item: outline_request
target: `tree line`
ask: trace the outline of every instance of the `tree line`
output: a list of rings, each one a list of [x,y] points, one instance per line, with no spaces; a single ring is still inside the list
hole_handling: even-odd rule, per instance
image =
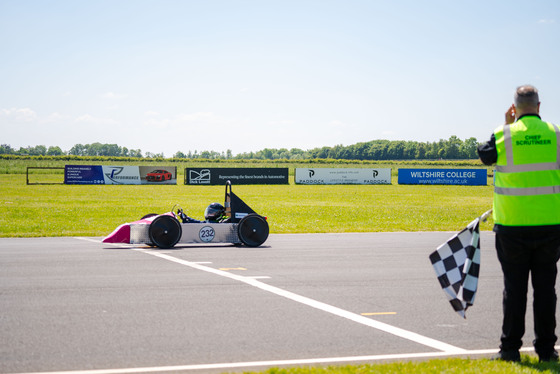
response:
[[[235,156],[229,148],[226,152],[206,151],[190,151],[186,153],[179,151],[174,154],[172,158],[185,159],[222,159],[226,160],[245,159],[278,160],[276,159],[297,160],[321,159],[358,160],[431,160],[440,159],[444,160],[477,159],[477,148],[479,143],[476,138],[472,137],[463,141],[454,135],[447,140],[441,139],[436,142],[374,140],[366,142],[362,142],[347,146],[340,145],[320,147],[309,150],[304,150],[297,148],[264,149],[259,151],[240,153]],[[0,154],[5,154],[39,156],[60,156],[64,155],[89,156],[127,157],[138,158],[163,158],[164,154],[144,153],[139,149],[130,149],[113,144],[92,143],[84,145],[76,144],[67,153],[57,146],[47,147],[43,145],[22,147],[17,150],[6,144],[0,145]]]
[[[0,154],[26,155],[33,156],[61,156],[65,155],[86,156],[98,156],[121,157],[129,157],[140,158],[144,157],[141,150],[129,149],[125,147],[121,147],[116,144],[111,144],[94,143],[84,145],[80,144],[76,144],[68,151],[64,151],[58,146],[51,146],[47,147],[43,145],[21,147],[17,150],[6,144],[0,145]],[[147,152],[146,157],[163,157],[163,154],[158,154],[154,155]]]

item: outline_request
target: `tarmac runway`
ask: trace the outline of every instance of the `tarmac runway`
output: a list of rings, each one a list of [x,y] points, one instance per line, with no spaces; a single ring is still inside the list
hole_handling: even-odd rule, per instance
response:
[[[261,369],[291,365],[328,365],[455,356],[468,357],[489,356],[497,351],[500,337],[502,277],[494,248],[494,235],[490,232],[481,232],[481,273],[476,301],[463,319],[451,309],[427,256],[454,234],[449,232],[417,233],[293,234],[272,235],[261,248],[225,245],[182,245],[167,251],[141,246],[102,244],[100,238],[58,238],[0,239],[0,373],[56,372],[97,374],[112,373],[181,372],[214,373]],[[524,347],[530,352],[533,338],[531,308],[529,303]]]

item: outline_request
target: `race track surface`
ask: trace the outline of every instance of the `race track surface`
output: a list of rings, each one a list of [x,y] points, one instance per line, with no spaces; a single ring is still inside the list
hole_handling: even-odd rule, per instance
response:
[[[271,235],[263,247],[253,248],[224,245],[183,245],[166,251],[140,246],[102,244],[99,238],[56,238],[0,239],[0,373],[54,372],[97,373],[175,372],[216,373],[260,369],[289,365],[325,365],[455,356],[468,357],[489,356],[497,351],[500,337],[502,277],[494,249],[494,235],[490,232],[481,233],[481,272],[478,292],[474,306],[467,311],[467,319],[462,319],[453,311],[437,281],[427,256],[454,233],[425,233],[289,234]],[[531,307],[529,303],[524,347],[529,350],[533,339]]]

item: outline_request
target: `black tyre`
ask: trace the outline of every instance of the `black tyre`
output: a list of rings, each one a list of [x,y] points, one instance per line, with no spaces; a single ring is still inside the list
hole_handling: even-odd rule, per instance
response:
[[[269,233],[269,227],[267,222],[265,218],[257,214],[250,214],[241,219],[238,225],[238,234],[239,238],[243,244],[252,247],[257,247],[263,244],[267,240]]]
[[[165,215],[157,217],[150,225],[149,230],[149,237],[153,245],[163,249],[172,248],[180,240],[182,233],[181,225],[178,220],[171,216]]]

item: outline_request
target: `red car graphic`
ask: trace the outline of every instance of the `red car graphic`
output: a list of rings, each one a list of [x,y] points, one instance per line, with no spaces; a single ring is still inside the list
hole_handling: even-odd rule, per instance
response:
[[[166,170],[155,170],[146,174],[146,180],[150,182],[158,182],[170,180],[172,179],[172,174]]]

